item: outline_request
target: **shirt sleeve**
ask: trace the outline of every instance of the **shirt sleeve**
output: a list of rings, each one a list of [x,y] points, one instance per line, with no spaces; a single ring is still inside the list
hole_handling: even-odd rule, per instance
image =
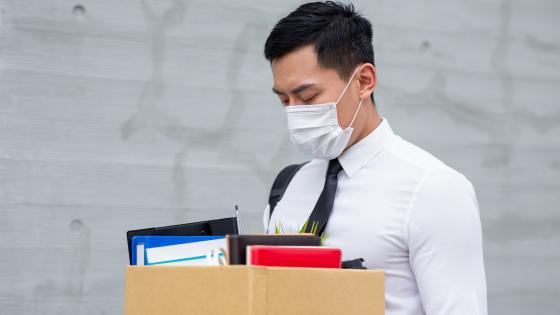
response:
[[[263,213],[263,217],[262,219],[263,221],[264,233],[268,233],[269,219],[270,213],[270,206],[268,203],[265,208]]]
[[[408,223],[409,258],[411,267],[416,279],[424,310],[427,315],[451,314],[480,315],[487,315],[487,302],[486,281],[483,258],[482,232],[478,205],[472,184],[462,175],[452,170],[445,170],[428,175],[419,186],[414,202],[409,210]]]

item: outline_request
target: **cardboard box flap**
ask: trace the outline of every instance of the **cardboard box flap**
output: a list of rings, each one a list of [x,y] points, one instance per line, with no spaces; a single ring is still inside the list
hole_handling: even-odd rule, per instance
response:
[[[231,310],[231,314],[251,314],[249,307],[249,278],[246,268],[231,266],[231,268],[196,266],[179,266],[175,267],[165,266],[127,266],[126,271],[125,300],[125,315],[155,314],[229,314],[223,310]]]

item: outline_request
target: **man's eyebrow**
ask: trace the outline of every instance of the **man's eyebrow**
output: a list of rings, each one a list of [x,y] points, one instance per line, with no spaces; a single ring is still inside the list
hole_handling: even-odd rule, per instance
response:
[[[291,90],[292,95],[293,94],[297,94],[311,87],[315,86],[315,84],[314,84],[310,83],[312,84],[303,84]],[[272,90],[275,94],[281,95],[285,95],[285,93],[281,91],[280,91],[273,87]]]
[[[272,86],[272,90],[275,94],[280,95],[284,95],[286,94],[282,92],[273,87]]]

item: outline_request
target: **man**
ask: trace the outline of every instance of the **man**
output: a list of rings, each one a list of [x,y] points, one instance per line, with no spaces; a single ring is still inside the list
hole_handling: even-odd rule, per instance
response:
[[[387,120],[378,114],[373,95],[377,82],[370,22],[354,11],[354,6],[331,2],[315,2],[302,5],[276,24],[265,43],[265,56],[270,61],[274,79],[273,89],[284,106],[290,137],[295,145],[315,158],[298,170],[269,218],[270,204],[264,212],[264,225],[269,234],[279,227],[286,231],[297,231],[308,221],[307,227],[327,216],[329,224],[314,232],[325,237],[323,245],[342,248],[344,260],[364,258],[364,265],[370,269],[383,269],[386,273],[386,315],[429,314],[487,314],[486,289],[479,210],[473,186],[466,178],[431,155],[394,134]]]

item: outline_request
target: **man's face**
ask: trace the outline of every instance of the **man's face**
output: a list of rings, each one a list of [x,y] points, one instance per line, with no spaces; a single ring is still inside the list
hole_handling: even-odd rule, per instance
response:
[[[334,102],[339,98],[348,81],[343,81],[336,70],[323,67],[318,63],[317,56],[312,45],[308,45],[298,49],[282,57],[272,60],[272,67],[274,82],[273,90],[278,96],[281,102],[285,106],[296,105],[307,105]],[[359,82],[354,78],[345,93],[340,100],[337,106],[337,110],[339,125],[343,128],[347,127],[350,123],[360,101],[359,94]]]

